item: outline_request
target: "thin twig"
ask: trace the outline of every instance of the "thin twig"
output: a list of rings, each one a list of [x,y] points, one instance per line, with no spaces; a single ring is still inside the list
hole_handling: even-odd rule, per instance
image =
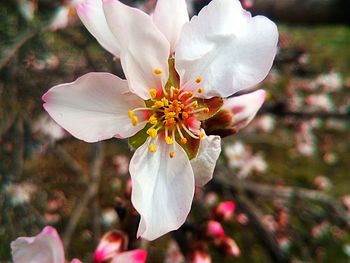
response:
[[[101,170],[104,157],[103,144],[101,143],[97,143],[92,146],[92,159],[89,172],[90,182],[88,187],[83,195],[76,203],[74,207],[72,216],[71,216],[66,229],[63,235],[62,239],[65,249],[68,248],[77,225],[81,216],[85,209],[88,205],[91,199],[95,197],[98,191],[99,183],[101,175]]]

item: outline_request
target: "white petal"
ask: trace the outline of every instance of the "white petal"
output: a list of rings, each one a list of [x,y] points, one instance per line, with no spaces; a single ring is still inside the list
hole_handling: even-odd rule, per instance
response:
[[[64,257],[64,253],[62,243],[55,229],[49,226],[47,226],[37,235],[33,237],[20,237],[11,243],[12,256],[14,263],[64,263],[65,261]]]
[[[212,136],[207,136],[201,139],[201,143],[200,144],[198,153],[196,157],[191,162],[192,168],[195,176],[195,180],[196,186],[202,187],[212,179],[213,174],[216,163],[221,151],[221,140],[219,136],[214,136],[210,135]]]
[[[141,214],[141,220],[137,235],[149,240],[153,240],[163,235],[168,232],[179,228],[185,221],[190,210],[194,192],[194,175],[187,155],[180,145],[175,142],[176,149],[174,158],[170,158],[169,154],[172,150],[174,146],[165,144],[164,140],[158,136],[154,143],[157,145],[157,150],[154,154],[149,152],[149,141],[144,144],[139,148],[136,151],[130,162],[130,172],[132,180],[132,202],[135,208]]]
[[[233,126],[239,130],[243,128],[249,124],[255,116],[258,111],[261,107],[264,101],[267,93],[263,90],[258,90],[253,92],[239,96],[230,98],[224,101],[223,108],[231,112],[233,116]]]
[[[69,8],[64,6],[63,7],[59,7],[56,11],[54,16],[49,26],[49,29],[53,31],[54,31],[65,28],[68,25],[69,21]]]
[[[147,251],[138,249],[139,250],[134,250],[121,253],[113,258],[112,263],[142,263],[146,262],[147,256]]]
[[[152,17],[154,22],[158,28],[164,35],[168,40],[170,44],[171,49],[171,53],[173,53],[176,45],[178,41],[182,28],[185,23],[189,21],[189,16],[187,10],[187,5],[185,0],[158,0],[154,13]]]
[[[119,56],[120,50],[119,41],[114,36],[109,28],[104,14],[101,0],[87,0],[87,1],[77,6],[77,13],[82,22],[88,30],[96,39],[100,44],[100,45],[115,56]]]
[[[144,99],[150,99],[149,88],[161,89],[168,79],[168,59],[170,52],[170,47],[169,43],[162,33],[158,30],[152,21],[151,17],[138,9],[129,7],[116,0],[104,0],[103,6],[107,21],[112,32],[118,39],[121,47],[120,56],[123,69],[129,84],[129,89]],[[157,69],[161,70],[162,74],[155,74],[153,71]]]
[[[94,142],[115,137],[125,138],[133,135],[145,126],[144,124],[133,127],[128,116],[128,110],[140,107],[145,107],[144,102],[136,96],[128,92],[127,82],[109,73],[89,73],[70,83],[58,85],[52,88],[43,96],[44,108],[56,122],[74,136],[82,140],[89,142]]]
[[[271,21],[265,17],[261,16],[251,17],[250,13],[243,10],[238,0],[213,0],[209,5],[203,8],[197,17],[193,17],[191,21],[183,27],[183,32],[176,48],[175,54],[176,68],[180,75],[182,84],[195,80],[200,76],[204,79],[200,85],[204,87],[203,97],[211,97],[217,95],[226,97],[240,90],[254,86],[260,82],[265,78],[271,67],[276,53],[276,49],[278,38],[278,33],[276,25]]]

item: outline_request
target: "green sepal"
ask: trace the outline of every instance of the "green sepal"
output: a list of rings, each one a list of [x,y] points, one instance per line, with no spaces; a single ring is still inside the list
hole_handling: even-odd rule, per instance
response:
[[[176,88],[179,88],[180,82],[180,78],[175,68],[175,60],[174,58],[170,58],[168,59],[169,71],[169,77],[167,82],[165,86],[165,90],[168,92],[170,92],[170,87],[172,86]]]
[[[186,144],[182,144],[181,141],[181,139],[178,133],[176,133],[176,138],[175,138],[177,142],[185,151],[189,159],[190,160],[194,159],[197,155],[199,148],[200,143],[200,139],[195,139],[190,136],[184,131],[183,132],[183,136],[187,139],[187,143]]]
[[[145,143],[146,139],[150,136],[147,134],[147,130],[152,126],[149,124],[148,123],[145,127],[134,135],[128,138],[128,142],[129,146],[132,150],[135,150]]]
[[[223,99],[220,97],[212,97],[214,98],[206,99],[197,99],[199,107],[199,108],[203,108],[207,107],[209,110],[209,112],[205,113],[204,111],[197,113],[196,114],[196,118],[201,121],[207,120],[208,119],[214,116],[221,108],[223,104]]]

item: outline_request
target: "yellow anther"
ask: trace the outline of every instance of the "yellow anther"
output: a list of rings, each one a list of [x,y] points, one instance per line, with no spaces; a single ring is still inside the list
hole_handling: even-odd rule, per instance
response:
[[[162,70],[158,68],[154,69],[153,73],[154,71],[154,75],[155,73],[157,75],[162,74]]]
[[[192,103],[193,107],[198,107],[198,102],[197,101],[193,101]]]
[[[204,107],[204,112],[206,113],[210,113],[208,112],[210,111],[208,107],[206,107],[205,109]]]
[[[170,137],[166,137],[165,139],[166,143],[170,145],[173,144],[173,139]]]
[[[160,108],[164,107],[164,103],[161,101],[156,101],[154,105],[156,106],[154,107]]]
[[[174,125],[176,122],[174,118],[169,118],[168,120],[167,118],[165,125],[169,127],[170,126]]]
[[[183,112],[182,114],[182,118],[185,119],[189,118],[188,117],[188,113],[187,112]]]
[[[152,115],[149,119],[149,123],[153,125],[159,124],[158,123],[158,121],[156,117]]]
[[[174,158],[174,154],[175,155],[174,151],[171,151],[169,154],[170,159],[171,158]]]
[[[149,93],[152,99],[155,99],[157,94],[157,90],[155,89],[151,89],[150,88]]]
[[[155,138],[157,135],[157,130],[153,128],[149,128],[147,131],[147,134],[153,138]]]
[[[198,136],[201,140],[204,136],[204,132],[203,134],[202,132],[198,134]]]
[[[166,114],[166,117],[170,117],[171,118],[175,117],[176,113],[174,112],[170,112]]]
[[[178,94],[180,90],[181,89],[175,88],[174,90],[174,94]]]
[[[128,116],[129,118],[133,118],[134,116],[134,112],[131,110],[128,111]]]
[[[169,103],[167,99],[166,98],[162,98],[161,101],[163,102],[164,106],[168,106],[168,102]]]
[[[152,143],[149,145],[149,151],[152,153],[156,152],[157,148],[156,150],[156,145]]]
[[[187,143],[187,139],[186,138],[182,138],[181,140],[181,144],[186,144]]]
[[[204,88],[203,87],[199,87],[201,88],[198,88],[197,92],[200,94],[203,92]]]
[[[132,125],[135,126],[138,124],[138,117],[137,116],[133,116],[131,117]]]
[[[201,82],[203,78],[200,76],[196,79],[196,83],[200,83]]]

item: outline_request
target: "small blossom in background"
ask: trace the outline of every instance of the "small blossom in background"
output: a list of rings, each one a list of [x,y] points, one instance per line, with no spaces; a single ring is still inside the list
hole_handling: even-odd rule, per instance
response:
[[[76,22],[78,19],[75,9],[77,5],[86,1],[87,0],[67,0],[65,4],[59,7],[55,12],[55,14],[49,26],[50,30],[54,31],[66,28],[69,24]]]
[[[322,191],[326,191],[330,189],[332,187],[332,183],[329,178],[319,175],[321,176],[316,176],[314,179],[314,183],[317,188]]]
[[[114,224],[118,221],[118,215],[114,208],[107,208],[102,211],[101,219],[102,223],[102,224],[108,227],[112,226]]]
[[[267,164],[262,155],[258,153],[254,155],[251,150],[248,146],[237,140],[234,144],[226,145],[224,150],[226,158],[227,158],[229,167],[233,168],[236,172],[236,176],[240,178],[245,178],[253,172],[262,173],[266,172],[267,168]]]
[[[116,173],[120,175],[124,175],[128,173],[129,169],[129,161],[130,161],[128,157],[124,155],[115,155],[113,159],[113,164],[115,167]]]
[[[167,263],[185,263],[185,259],[182,253],[181,252],[179,247],[176,241],[172,240],[171,239],[168,243],[168,248],[167,246],[166,254],[164,262]]]
[[[56,230],[50,226],[46,226],[39,234],[33,237],[20,237],[11,243],[11,250],[13,261],[15,263],[66,263],[62,242]],[[125,251],[127,246],[127,239],[124,233],[117,231],[111,231],[103,236],[94,254],[94,263],[101,263],[106,260],[111,260],[112,263],[145,263],[147,256],[147,252],[144,250],[139,250]],[[70,263],[81,263],[81,261],[77,259],[73,259]]]
[[[41,116],[40,116],[38,120],[35,123],[33,127],[33,131],[37,133],[40,133],[46,136],[52,141],[54,142],[68,136],[68,135],[61,126],[60,126],[55,122],[46,114]]]
[[[36,186],[30,183],[22,183],[18,184],[10,184],[6,186],[5,191],[10,196],[12,205],[15,206],[27,203],[29,203],[32,195],[36,192],[37,188]]]

